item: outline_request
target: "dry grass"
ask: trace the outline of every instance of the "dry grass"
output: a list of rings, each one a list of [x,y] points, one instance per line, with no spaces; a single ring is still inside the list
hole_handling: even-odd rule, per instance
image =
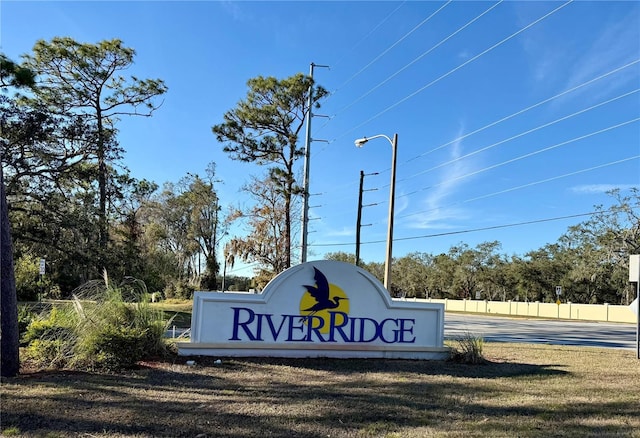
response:
[[[152,303],[151,306],[168,312],[172,311],[177,312],[186,312],[191,313],[193,305],[193,300],[188,300],[168,299],[156,303]]]
[[[485,344],[483,353],[488,361],[482,365],[468,365],[446,362],[310,359],[233,359],[216,366],[211,358],[198,359],[195,367],[184,366],[186,358],[177,358],[175,363],[144,363],[139,369],[126,374],[113,375],[70,372],[38,372],[2,381],[2,429],[7,435],[31,437],[215,437],[387,437],[543,437],[556,436],[579,437],[640,437],[640,364],[633,351],[511,344]]]

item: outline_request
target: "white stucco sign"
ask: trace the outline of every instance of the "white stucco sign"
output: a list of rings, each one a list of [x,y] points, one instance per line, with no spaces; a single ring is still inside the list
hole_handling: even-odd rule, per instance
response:
[[[353,265],[335,261],[314,261],[295,266],[280,274],[269,283],[261,294],[205,292],[196,292],[194,298],[190,342],[178,343],[180,355],[295,357],[337,357],[439,359],[448,357],[448,348],[444,347],[444,306],[440,304],[415,302],[391,299],[383,285],[370,273]]]

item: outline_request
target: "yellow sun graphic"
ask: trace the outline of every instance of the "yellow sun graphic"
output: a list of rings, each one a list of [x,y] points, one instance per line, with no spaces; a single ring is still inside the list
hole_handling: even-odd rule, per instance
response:
[[[301,316],[314,316],[314,318],[306,318],[303,323],[308,324],[311,320],[313,323],[313,327],[316,328],[323,325],[319,332],[325,334],[329,332],[329,328],[331,315],[330,312],[338,312],[349,313],[349,302],[346,293],[338,286],[333,284],[329,284],[329,298],[334,304],[337,302],[336,307],[319,310],[307,310],[312,308],[317,304],[317,300],[307,291],[304,292],[301,298],[299,307]],[[344,317],[341,315],[335,315],[335,323],[339,325],[344,323]]]

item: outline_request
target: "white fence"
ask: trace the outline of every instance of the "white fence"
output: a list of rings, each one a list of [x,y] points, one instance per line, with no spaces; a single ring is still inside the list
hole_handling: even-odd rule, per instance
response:
[[[563,303],[559,304],[551,303],[513,301],[456,300],[446,299],[427,299],[422,301],[437,303],[443,303],[446,311],[451,311],[488,314],[517,316],[598,321],[614,322],[635,323],[637,317],[629,306],[604,304],[600,305],[588,304]]]

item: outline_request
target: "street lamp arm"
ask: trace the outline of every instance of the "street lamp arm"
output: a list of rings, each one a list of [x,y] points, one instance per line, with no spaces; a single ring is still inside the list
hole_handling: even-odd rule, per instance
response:
[[[354,142],[356,147],[361,147],[370,140],[377,138],[382,138],[380,137],[387,139],[392,146],[393,146],[393,142],[391,138],[386,135],[382,134],[380,134],[370,137],[365,137],[358,139]]]

